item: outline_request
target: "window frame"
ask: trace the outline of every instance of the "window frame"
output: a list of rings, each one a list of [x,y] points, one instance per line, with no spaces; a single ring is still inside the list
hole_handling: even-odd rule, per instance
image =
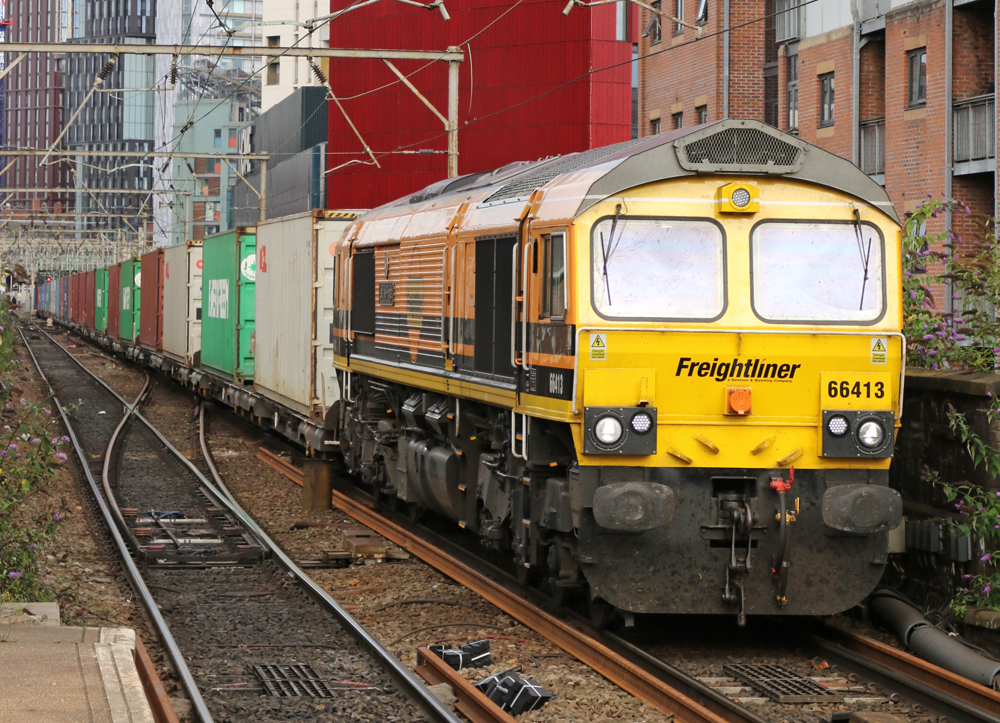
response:
[[[652,13],[652,19],[649,36],[650,40],[650,46],[662,43],[662,17],[657,13]],[[661,0],[657,0],[650,5],[655,11],[662,11],[662,4]]]
[[[796,54],[787,57],[786,72],[786,127],[789,132],[797,130],[799,126],[799,79],[798,56]],[[792,114],[794,111],[794,125],[792,122]],[[791,78],[793,69],[794,71],[794,79]],[[794,93],[794,103],[791,101]]]
[[[674,16],[677,20],[682,21],[684,20],[684,0],[673,0],[674,6]],[[675,37],[683,34],[685,26],[679,22],[673,22],[674,27],[672,35]]]
[[[547,234],[543,234],[541,238],[542,275],[541,284],[542,289],[539,319],[547,319],[553,322],[564,322],[568,314],[568,251],[567,234],[565,230],[559,230]],[[561,240],[563,257],[562,266],[563,279],[562,286],[562,314],[552,314],[552,276],[550,268],[552,241],[557,238]]]
[[[677,130],[683,128],[683,111],[671,114],[671,120],[672,130]]]
[[[728,308],[728,239],[725,227],[716,219],[708,217],[685,216],[618,215],[619,223],[629,220],[640,221],[657,221],[674,222],[691,225],[704,223],[714,226],[720,234],[721,244],[720,275],[722,286],[722,302],[720,312],[715,317],[637,317],[609,316],[599,311],[595,296],[595,282],[593,271],[597,253],[600,249],[600,239],[594,236],[597,229],[603,221],[613,221],[616,215],[607,213],[594,220],[589,230],[590,249],[588,275],[589,279],[591,308],[600,318],[614,322],[645,322],[649,323],[672,322],[715,323],[726,315]]]
[[[907,109],[926,107],[927,72],[926,51],[926,46],[907,51]],[[914,60],[916,59],[919,65],[923,72],[922,77],[918,74],[915,80],[914,73]],[[920,97],[921,88],[923,91],[923,97]],[[922,89],[920,83],[922,78],[923,84]],[[913,84],[916,79],[916,90]],[[919,63],[922,55],[923,62]]]
[[[820,120],[819,127],[827,127],[835,125],[835,72],[823,73],[818,77],[820,88],[819,98],[820,102]],[[829,105],[829,118],[827,118],[827,109]]]
[[[748,236],[749,246],[750,306],[756,318],[766,324],[792,326],[835,326],[839,327],[862,326],[873,326],[881,322],[887,314],[887,274],[885,237],[880,228],[872,222],[862,220],[859,225],[874,229],[879,241],[878,248],[882,268],[881,291],[881,312],[875,319],[862,321],[816,320],[801,319],[791,320],[778,320],[766,318],[759,313],[756,307],[755,286],[756,280],[754,271],[755,255],[755,237],[761,227],[767,225],[833,225],[854,226],[857,222],[853,220],[794,219],[762,219],[753,225]]]
[[[650,135],[653,136],[659,135],[661,132],[661,118],[658,118],[650,120]]]
[[[708,122],[708,109],[707,105],[700,105],[695,108],[696,116],[696,125],[700,125],[704,124]]]

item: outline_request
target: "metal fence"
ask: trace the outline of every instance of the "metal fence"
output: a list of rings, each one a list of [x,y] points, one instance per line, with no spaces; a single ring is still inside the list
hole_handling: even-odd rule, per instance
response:
[[[803,12],[800,6],[801,0],[776,0],[775,8],[776,34],[776,43],[800,38]]]
[[[860,123],[860,168],[868,175],[885,174],[885,118],[866,121]]]
[[[956,163],[970,161],[982,160],[996,157],[996,136],[995,103],[994,94],[987,94],[953,103],[953,159]]]

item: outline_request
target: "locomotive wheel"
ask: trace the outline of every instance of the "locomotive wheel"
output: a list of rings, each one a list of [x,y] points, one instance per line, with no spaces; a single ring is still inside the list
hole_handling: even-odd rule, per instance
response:
[[[526,586],[536,586],[540,579],[539,570],[535,567],[526,567],[523,562],[518,561],[516,564],[516,574],[519,584]]]
[[[550,596],[556,604],[562,607],[567,607],[576,599],[579,588],[575,586],[558,586],[554,578],[550,578],[549,585]]]
[[[419,522],[424,510],[422,506],[415,503],[406,503],[406,512],[411,522],[415,523]]]
[[[616,611],[615,607],[600,597],[591,598],[589,605],[589,612],[592,625],[598,630],[603,630],[609,625]]]

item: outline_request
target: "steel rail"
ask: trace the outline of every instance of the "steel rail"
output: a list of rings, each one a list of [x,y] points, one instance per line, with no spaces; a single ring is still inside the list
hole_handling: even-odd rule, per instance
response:
[[[179,648],[157,606],[123,538],[90,470],[89,463],[80,445],[70,420],[30,346],[20,324],[18,330],[24,344],[39,374],[47,386],[68,433],[85,476],[120,555],[123,567],[132,586],[139,596],[187,694],[197,717],[204,723],[213,723],[213,719],[204,701]],[[52,344],[61,349],[89,374],[93,375],[49,335],[36,326],[36,330],[49,339]],[[128,406],[119,396],[115,395],[121,401]]]
[[[605,632],[595,632],[582,633],[590,636],[596,645],[603,645],[627,660],[629,655],[638,660],[638,667],[653,668],[656,672],[670,677],[670,687],[716,714],[729,723],[767,723],[764,719],[694,678],[667,664],[615,635]],[[256,458],[299,485],[303,485],[303,472],[286,460],[261,447]],[[463,555],[478,562],[478,558],[434,533],[425,533],[436,538],[440,546],[451,548],[454,555]],[[370,527],[369,519],[356,516],[352,510],[338,505],[341,510]],[[389,520],[369,509],[368,513],[381,521],[392,524]],[[470,585],[464,580],[455,578],[478,594],[482,594],[478,588]],[[537,591],[525,588],[522,593],[542,595]],[[396,542],[419,557],[419,551]],[[389,537],[380,527],[372,527],[380,534]],[[438,552],[443,556],[448,556],[448,552],[442,549]],[[506,577],[506,573],[494,570],[495,574]],[[523,588],[519,583],[509,582],[517,588]],[[362,509],[367,509],[361,503],[353,500]],[[548,637],[544,630],[538,629],[540,633]],[[522,621],[531,628],[531,622]],[[448,574],[443,568],[437,568]]]
[[[198,470],[191,460],[181,453],[136,409],[132,407],[131,412],[181,464],[188,468],[192,473],[248,530],[258,541],[287,571],[293,575],[312,599],[334,615],[350,635],[369,651],[399,687],[402,693],[434,720],[450,723],[459,723],[459,719],[420,682],[417,677],[386,649],[321,587],[305,574],[270,538],[242,508],[239,504],[231,500]],[[66,349],[57,343],[43,330],[37,329],[101,386],[128,408],[128,403],[109,386],[89,370]],[[212,719],[206,708],[203,723],[212,723]],[[195,693],[205,707],[200,695],[195,687]],[[123,538],[114,530],[118,540]],[[154,603],[153,608],[159,616]]]
[[[132,413],[132,409],[126,405],[125,413],[113,433],[107,445],[102,468],[102,483],[107,499],[120,527],[124,533],[128,534],[128,526],[112,491],[109,476],[109,471],[114,448],[119,435]],[[145,383],[136,398],[133,407],[139,406],[151,387],[151,380],[147,372],[145,376]]]
[[[815,628],[808,636],[809,641],[829,654],[844,658],[852,664],[863,667],[867,674],[880,676],[888,685],[895,683],[906,687],[918,697],[949,708],[954,720],[970,720],[1000,723],[1000,693],[958,675],[903,651],[844,629],[829,625]]]
[[[422,684],[412,672],[362,626],[323,589],[301,570],[266,534],[235,500],[228,497],[231,493],[226,489],[226,501],[240,516],[246,525],[252,527],[274,556],[286,570],[297,578],[299,582],[317,603],[338,618],[348,632],[380,662],[386,671],[400,687],[401,691],[433,718],[448,723],[460,723],[459,719]],[[220,476],[205,437],[205,426],[202,422],[199,426],[199,438],[202,454],[216,482],[225,490],[225,485]],[[184,458],[198,476],[215,489],[193,465]],[[204,405],[199,419],[204,422]]]

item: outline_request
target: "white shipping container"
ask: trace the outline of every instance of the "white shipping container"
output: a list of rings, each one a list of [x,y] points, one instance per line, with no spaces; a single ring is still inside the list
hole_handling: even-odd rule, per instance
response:
[[[165,355],[187,365],[193,365],[195,354],[201,350],[202,247],[200,242],[192,241],[164,248],[164,275],[163,306],[164,310],[162,347]]]
[[[315,420],[323,419],[328,409],[339,399],[339,388],[333,364],[333,346],[330,335],[333,318],[334,259],[330,249],[357,216],[357,212],[317,210],[259,223],[257,229],[256,316],[254,385],[259,394]]]

